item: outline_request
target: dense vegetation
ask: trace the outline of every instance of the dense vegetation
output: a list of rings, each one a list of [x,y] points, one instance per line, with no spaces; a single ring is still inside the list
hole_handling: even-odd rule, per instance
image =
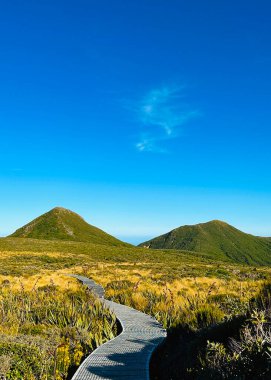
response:
[[[169,250],[163,251],[129,247],[116,247],[86,243],[15,238],[0,239],[0,280],[4,285],[7,281],[18,284],[16,290],[20,290],[20,281],[26,281],[25,290],[31,293],[36,281],[43,286],[49,286],[54,272],[54,283],[59,287],[64,281],[62,273],[81,273],[93,278],[105,287],[107,297],[126,304],[153,315],[168,329],[169,337],[162,349],[158,354],[158,362],[155,366],[159,371],[159,380],[168,378],[168,370],[161,368],[162,363],[171,370],[172,379],[180,379],[180,372],[193,379],[196,375],[201,361],[189,362],[189,358],[196,358],[200,355],[206,363],[205,368],[211,365],[212,356],[208,354],[208,362],[206,358],[208,345],[207,341],[221,343],[216,337],[225,336],[224,345],[231,336],[238,340],[238,333],[241,327],[239,321],[243,323],[249,318],[248,311],[251,298],[255,297],[265,282],[270,276],[271,268],[267,267],[240,265],[225,261],[214,262],[208,255],[190,252]],[[214,352],[213,347],[209,345],[209,351]],[[39,331],[34,339],[39,339]],[[222,329],[223,335],[216,327]],[[228,353],[227,361],[232,353]],[[154,379],[157,373],[153,373]]]
[[[185,245],[185,250],[169,249],[149,249],[129,246],[109,239],[100,244],[103,234],[90,241],[74,241],[66,238],[67,225],[72,226],[70,215],[78,227],[78,215],[61,210],[60,214],[66,217],[59,222],[57,209],[29,228],[23,228],[18,237],[0,238],[0,280],[1,288],[0,353],[1,367],[0,378],[20,378],[16,371],[23,371],[25,380],[58,378],[63,379],[69,377],[72,371],[86,353],[116,333],[115,318],[98,303],[93,297],[78,287],[75,280],[68,279],[62,274],[77,273],[91,277],[105,287],[107,297],[155,316],[168,329],[168,338],[153,358],[152,365],[152,378],[157,380],[202,379],[208,378],[221,379],[253,379],[270,377],[270,325],[271,321],[269,287],[271,268],[262,264],[269,264],[269,257],[264,252],[270,241],[248,235],[220,222],[206,224],[194,235],[193,228],[188,241],[201,245]],[[76,234],[76,239],[83,240],[86,230],[82,227]],[[37,239],[30,238],[26,231],[35,231]],[[51,232],[48,240],[40,239],[47,234],[47,227]],[[70,309],[79,314],[71,317]],[[20,363],[17,358],[23,355],[25,359]],[[83,313],[86,317],[83,323],[80,317]]]
[[[140,246],[146,246],[153,249],[177,249],[198,252],[205,252],[212,256],[214,260],[223,260],[227,259],[235,262],[242,263],[264,265],[271,265],[271,238],[258,237],[242,232],[226,223],[219,221],[211,221],[211,222],[194,225],[183,226],[175,229],[166,234],[160,236],[141,244]]]
[[[196,328],[189,326],[178,325],[170,329],[167,340],[153,358],[151,368],[153,380],[175,380],[182,379],[186,380],[223,379],[252,379],[271,379],[271,331],[270,327],[271,317],[271,283],[265,283],[259,291],[256,297],[251,298],[249,302],[241,303],[231,300],[227,307],[233,304],[233,308],[228,309],[229,313],[220,321],[210,317],[213,313],[210,309],[209,322],[205,316],[205,324]],[[225,306],[222,301],[221,308]]]
[[[27,238],[56,240],[61,240],[89,242],[100,244],[106,244],[115,246],[124,245],[128,245],[99,229],[87,223],[77,214],[69,210],[60,207],[56,207],[50,211],[40,216],[24,226],[15,231],[11,236],[12,237]]]
[[[52,282],[40,287],[37,280],[29,291],[25,287],[25,281],[20,281],[20,287],[15,289],[14,284],[8,280],[3,280],[0,289],[0,379],[17,379],[32,380],[37,379],[48,380],[52,379],[57,380],[66,379],[80,363],[84,356],[89,353],[99,345],[112,338],[116,332],[115,318],[90,292],[83,288],[74,290],[67,288],[61,289]]]

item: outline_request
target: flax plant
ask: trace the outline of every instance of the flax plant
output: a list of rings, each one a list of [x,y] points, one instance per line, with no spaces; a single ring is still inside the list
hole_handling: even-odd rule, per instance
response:
[[[20,289],[14,289],[10,283],[4,283],[0,288],[0,358],[4,364],[1,368],[1,379],[48,380],[62,380],[67,379],[84,358],[98,346],[115,336],[117,332],[116,322],[115,318],[91,292],[82,286],[76,291],[67,288],[65,292],[53,284],[41,287],[35,284],[31,291],[27,291],[22,283]]]

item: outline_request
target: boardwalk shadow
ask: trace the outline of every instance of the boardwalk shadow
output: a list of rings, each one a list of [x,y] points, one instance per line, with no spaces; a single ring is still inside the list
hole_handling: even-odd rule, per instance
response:
[[[130,339],[128,338],[119,343],[115,339],[115,345],[112,345],[108,353],[102,357],[99,364],[99,355],[95,359],[92,355],[92,359],[85,368],[89,375],[89,379],[93,378],[106,379],[116,380],[127,379],[140,380],[148,378],[150,357],[152,353],[161,342],[162,338],[140,339]],[[127,352],[120,352],[125,350]]]

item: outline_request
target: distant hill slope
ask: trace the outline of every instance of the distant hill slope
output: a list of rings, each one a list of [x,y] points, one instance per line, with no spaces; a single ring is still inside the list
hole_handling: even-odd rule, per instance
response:
[[[10,237],[39,239],[52,240],[63,240],[83,242],[89,242],[97,244],[103,244],[115,246],[119,246],[130,245],[125,243],[106,233],[100,229],[89,224],[79,215],[67,209],[59,207],[57,207],[40,216],[24,226],[15,231]]]
[[[208,253],[215,259],[229,259],[235,262],[251,264],[271,265],[271,238],[257,237],[243,232],[222,221],[215,220],[210,222],[193,225],[188,225],[177,228],[165,234],[140,244],[139,246],[146,246],[153,249],[174,249]]]

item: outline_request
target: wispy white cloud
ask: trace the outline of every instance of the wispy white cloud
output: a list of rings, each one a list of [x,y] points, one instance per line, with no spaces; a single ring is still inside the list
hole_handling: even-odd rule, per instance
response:
[[[160,142],[166,138],[162,138],[157,135],[152,134],[142,133],[140,136],[139,140],[136,144],[136,148],[141,152],[147,152],[166,153],[166,149],[161,147],[159,143]]]
[[[142,125],[142,131],[139,140],[136,144],[136,148],[141,152],[166,152],[163,142],[170,139],[176,138],[180,133],[183,125],[187,123],[191,119],[199,115],[199,113],[196,109],[192,109],[184,100],[184,87],[178,87],[164,87],[150,91],[138,104],[136,108],[137,115]]]

